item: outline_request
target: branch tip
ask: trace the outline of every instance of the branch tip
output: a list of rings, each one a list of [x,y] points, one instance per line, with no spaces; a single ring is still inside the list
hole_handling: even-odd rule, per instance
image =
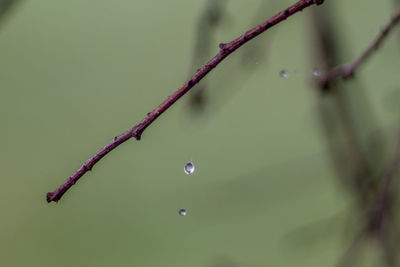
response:
[[[52,192],[48,192],[46,195],[46,200],[49,204],[52,200],[53,202],[53,197],[54,193]]]

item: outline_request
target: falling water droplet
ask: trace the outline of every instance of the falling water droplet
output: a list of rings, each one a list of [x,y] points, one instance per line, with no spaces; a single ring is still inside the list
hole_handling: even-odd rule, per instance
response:
[[[315,68],[314,70],[313,68],[312,75],[315,77],[320,76],[320,72],[319,69]]]
[[[280,77],[284,78],[288,78],[289,75],[286,70],[281,70],[280,73]]]
[[[183,208],[179,210],[179,215],[182,216],[186,216],[187,214],[187,213],[186,209],[183,209]]]
[[[189,175],[194,173],[195,169],[195,167],[192,161],[190,161],[186,163],[184,167],[184,170],[185,174]]]

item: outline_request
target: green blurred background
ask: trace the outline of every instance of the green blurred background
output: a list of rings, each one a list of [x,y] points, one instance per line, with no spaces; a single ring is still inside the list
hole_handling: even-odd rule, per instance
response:
[[[210,100],[206,109],[200,114],[191,111],[187,95],[145,131],[140,142],[130,140],[108,155],[87,174],[56,204],[44,201],[46,193],[55,189],[90,156],[114,137],[133,126],[185,81],[193,68],[193,50],[196,40],[196,29],[207,0],[134,1],[20,0],[3,13],[0,22],[0,104],[1,146],[0,163],[1,176],[0,193],[0,266],[309,266],[334,266],[351,242],[358,223],[353,214],[353,197],[336,179],[317,116],[315,91],[310,81],[313,65],[311,59],[311,14],[323,9],[331,13],[337,28],[347,45],[343,52],[343,63],[353,60],[377,33],[393,12],[391,1],[353,0],[326,1],[324,5],[306,9],[251,42],[267,45],[265,58],[250,60],[251,71],[236,70],[241,53],[237,52],[215,69],[207,79]],[[372,104],[374,114],[390,148],[395,143],[400,102],[400,44],[397,30],[361,70],[359,77]],[[228,0],[225,6],[225,16],[213,40],[212,54],[217,53],[217,43],[229,41],[263,20],[253,20],[263,2],[269,2],[263,12],[264,20],[296,1]],[[364,249],[363,266],[379,266],[380,255],[372,244]],[[197,170],[191,177],[183,173],[184,164],[192,158]],[[284,68],[290,76],[284,80],[278,74]],[[177,215],[180,208],[187,208],[188,216]]]

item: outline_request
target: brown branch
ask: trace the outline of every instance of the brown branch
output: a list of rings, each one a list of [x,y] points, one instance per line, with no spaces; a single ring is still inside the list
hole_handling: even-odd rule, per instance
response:
[[[383,28],[362,54],[352,62],[346,65],[336,67],[318,79],[318,81],[320,88],[328,88],[333,82],[339,78],[347,79],[354,76],[355,73],[361,64],[365,62],[372,54],[372,53],[378,49],[380,45],[387,37],[389,33],[400,20],[400,8],[397,12]]]
[[[301,0],[284,10],[275,15],[261,24],[248,31],[239,37],[228,43],[222,43],[219,45],[220,49],[219,53],[198,70],[193,76],[157,107],[147,115],[144,119],[129,130],[120,135],[115,137],[112,141],[105,146],[90,158],[63,183],[55,191],[47,193],[47,202],[53,201],[57,202],[69,188],[77,182],[86,172],[91,170],[95,164],[115,148],[126,141],[133,137],[140,141],[142,134],[147,127],[196,84],[201,80],[214,68],[228,56],[241,46],[273,26],[285,20],[292,15],[314,4],[319,5],[323,3],[323,0]]]

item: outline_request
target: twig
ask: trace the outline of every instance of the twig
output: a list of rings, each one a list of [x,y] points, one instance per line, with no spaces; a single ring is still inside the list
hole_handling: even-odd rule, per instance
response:
[[[357,70],[359,66],[369,58],[373,52],[377,50],[381,43],[385,40],[389,33],[400,20],[400,8],[397,12],[383,28],[362,54],[355,60],[347,65],[339,66],[330,71],[321,77],[318,81],[320,88],[328,88],[336,79],[340,78],[347,79],[353,76]]]
[[[359,250],[359,246],[361,245],[364,238],[365,232],[364,228],[360,231],[359,231],[353,239],[349,247],[348,247],[335,266],[338,267],[343,267],[350,266],[354,265],[353,261],[354,254]],[[352,263],[353,263],[353,264],[349,264]]]
[[[339,262],[336,266],[338,267],[351,266],[347,263],[350,259],[349,255],[355,252],[354,251],[360,244],[363,237],[371,233],[378,234],[382,231],[383,224],[383,220],[386,219],[390,212],[392,197],[390,193],[390,188],[392,183],[394,179],[398,173],[400,168],[400,133],[399,135],[393,157],[388,164],[383,172],[382,177],[381,187],[377,192],[374,200],[371,207],[371,212],[367,214],[368,218],[366,223],[362,226],[360,230],[354,238],[350,247],[341,258]],[[389,253],[386,257],[389,262],[393,262],[391,256]],[[384,241],[378,240],[382,242]]]
[[[372,212],[370,220],[370,226],[377,229],[381,228],[385,213],[387,213],[392,205],[391,200],[392,202],[392,196],[390,190],[394,180],[399,171],[400,167],[400,130],[399,133],[396,148],[394,152],[393,157],[387,166],[383,173],[382,177],[381,188],[377,193],[375,202],[372,208]]]
[[[133,137],[140,141],[143,132],[147,127],[196,84],[229,55],[237,49],[249,41],[273,26],[285,20],[294,14],[314,4],[319,5],[323,3],[323,0],[301,0],[291,6],[275,15],[261,24],[253,28],[234,40],[228,43],[223,43],[219,44],[220,50],[217,55],[210,60],[202,67],[186,82],[171,95],[164,100],[161,104],[148,114],[144,119],[129,130],[120,135],[115,137],[112,141],[105,146],[90,158],[78,169],[62,184],[54,191],[47,193],[47,202],[53,201],[57,202],[69,188],[77,182],[86,172],[91,170],[95,164],[116,147]]]

